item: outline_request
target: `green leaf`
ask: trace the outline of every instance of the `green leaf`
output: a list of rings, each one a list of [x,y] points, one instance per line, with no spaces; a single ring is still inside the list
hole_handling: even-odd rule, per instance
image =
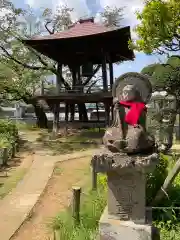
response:
[[[138,40],[134,41],[131,47],[139,51],[143,51],[148,54],[155,52],[161,53],[168,53],[169,51],[178,52],[180,49],[180,1],[168,0],[170,1],[156,0],[147,0],[142,11],[136,13],[137,18],[141,22],[133,29],[138,36]]]

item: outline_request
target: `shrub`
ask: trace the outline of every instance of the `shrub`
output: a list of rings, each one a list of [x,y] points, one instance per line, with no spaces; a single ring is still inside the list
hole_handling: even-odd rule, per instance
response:
[[[18,130],[16,126],[12,121],[8,120],[0,120],[0,149],[1,149],[3,149],[4,147],[8,148],[8,155],[11,156],[13,145],[17,142],[18,138]],[[2,158],[2,150],[1,150],[1,152],[0,154]]]
[[[18,137],[18,130],[16,126],[12,121],[8,120],[0,120],[0,134],[6,134],[10,135],[16,140]]]
[[[152,201],[163,184],[168,174],[169,157],[165,155],[161,154],[160,157],[160,161],[158,165],[156,167],[154,171],[147,174],[146,191],[146,204],[147,206],[151,204]]]

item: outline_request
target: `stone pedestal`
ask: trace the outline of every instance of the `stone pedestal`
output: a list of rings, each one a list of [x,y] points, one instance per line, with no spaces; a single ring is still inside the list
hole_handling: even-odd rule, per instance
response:
[[[158,234],[153,235],[155,228],[148,224],[146,224],[146,195],[145,191],[146,187],[146,173],[153,170],[157,164],[159,159],[158,154],[155,153],[150,155],[133,155],[129,156],[123,153],[112,153],[104,148],[92,157],[92,163],[96,172],[102,172],[107,173],[108,179],[108,204],[106,209],[100,220],[100,240],[117,240],[115,239],[124,240],[158,240]]]
[[[101,217],[99,224],[99,235],[97,239],[100,240],[159,240],[160,238],[158,230],[154,227],[150,225],[144,224],[137,224],[132,221],[121,221],[114,216],[113,216],[108,213],[107,207]]]
[[[115,171],[109,172],[107,173],[108,177],[108,210],[109,214],[117,216],[119,216],[119,219],[124,220],[131,220],[135,222],[136,223],[140,223],[144,224],[145,222],[145,174],[140,171],[131,171],[131,172],[120,170],[122,171]]]

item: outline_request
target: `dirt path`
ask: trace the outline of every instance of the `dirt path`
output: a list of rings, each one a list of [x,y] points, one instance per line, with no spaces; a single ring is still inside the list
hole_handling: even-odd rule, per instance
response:
[[[88,177],[87,173],[89,168],[90,161],[90,157],[85,158],[80,158],[59,163],[57,163],[53,176],[49,182],[45,192],[35,207],[32,214],[30,219],[25,222],[20,228],[18,232],[10,240],[48,240],[51,235],[50,227],[48,229],[48,225],[51,221],[53,217],[57,215],[58,212],[64,209],[69,205],[71,198],[71,187],[74,185],[83,185]]]

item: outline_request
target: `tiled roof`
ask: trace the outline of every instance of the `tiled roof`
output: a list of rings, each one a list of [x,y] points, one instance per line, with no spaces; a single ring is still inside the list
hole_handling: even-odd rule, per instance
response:
[[[77,37],[87,36],[104,33],[107,32],[114,30],[113,28],[107,27],[104,26],[97,23],[94,23],[93,19],[87,19],[85,20],[81,20],[76,23],[67,30],[57,33],[51,35],[43,36],[38,36],[31,39],[33,40],[58,39],[74,38]]]

